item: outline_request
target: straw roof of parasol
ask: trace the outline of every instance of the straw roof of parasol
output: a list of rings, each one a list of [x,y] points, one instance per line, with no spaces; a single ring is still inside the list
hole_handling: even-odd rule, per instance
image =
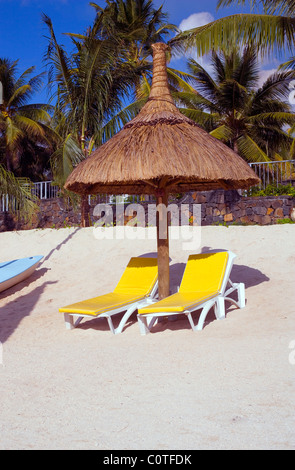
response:
[[[247,163],[232,150],[220,141],[210,135],[197,124],[178,110],[169,91],[166,66],[166,44],[157,43],[153,45],[153,80],[149,99],[136,117],[127,124],[112,138],[93,152],[88,158],[77,166],[66,181],[65,188],[81,194],[96,194],[100,193],[117,194],[154,194],[157,189],[165,187],[169,193],[182,192],[194,190],[231,189],[245,188],[257,184],[259,180]]]

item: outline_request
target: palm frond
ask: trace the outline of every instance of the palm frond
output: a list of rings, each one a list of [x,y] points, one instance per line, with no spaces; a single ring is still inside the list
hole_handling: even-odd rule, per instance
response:
[[[267,79],[260,88],[256,92],[252,103],[262,103],[266,100],[285,100],[289,96],[290,90],[289,86],[291,81],[295,78],[295,75],[293,71],[286,71],[284,72],[276,72],[271,75]]]
[[[294,17],[278,16],[259,14],[236,14],[216,20],[200,27],[185,31],[177,35],[168,42],[170,46],[181,52],[194,48],[197,54],[201,56],[208,53],[213,50],[227,50],[236,47],[237,43],[254,47],[258,47],[262,54],[271,53],[275,50],[280,53],[283,48],[288,51],[292,51],[294,45],[295,21]]]
[[[197,123],[202,127],[208,132],[209,132],[217,125],[218,125],[219,118],[220,117],[213,114],[205,112],[199,109],[184,108],[180,107],[179,106],[179,111],[186,116]]]
[[[62,144],[52,155],[50,160],[51,162],[51,168],[53,173],[54,181],[61,189],[63,187],[67,178],[73,170],[73,168],[79,164],[85,157],[82,152],[80,147],[75,137],[71,134],[67,135]]]
[[[148,98],[148,95],[133,102],[127,106],[122,109],[107,122],[99,129],[95,136],[95,141],[96,145],[100,145],[105,142],[112,137],[126,124],[136,116],[142,107],[146,102]]]
[[[0,165],[0,196],[8,196],[9,210],[13,213],[24,219],[25,221],[30,220],[33,214],[39,210],[37,203],[37,198],[32,194],[30,185],[24,184],[16,178],[12,172],[6,171],[2,165]]]
[[[224,124],[216,128],[210,132],[210,136],[211,135],[219,140],[225,141],[225,142],[229,141],[234,137],[234,133],[232,129],[231,128]]]
[[[295,125],[295,115],[294,113],[282,112],[266,112],[258,114],[247,117],[247,122],[251,123],[253,125],[266,125],[271,123],[272,122],[276,124],[276,126]]]
[[[249,135],[244,134],[237,139],[237,145],[239,152],[239,153],[246,161],[251,162],[257,162],[270,161],[270,160],[266,154]]]
[[[37,122],[23,115],[15,115],[14,119],[15,123],[17,126],[17,128],[23,130],[24,133],[33,137],[41,138],[44,137],[45,133],[43,127]]]
[[[18,128],[10,117],[7,117],[5,121],[5,136],[6,144],[10,149],[14,149],[13,148],[17,143],[24,135],[22,130]]]
[[[73,86],[71,74],[70,70],[71,68],[71,64],[64,49],[60,46],[57,42],[52,23],[51,19],[47,15],[43,14],[42,18],[44,23],[46,24],[49,30],[50,35],[48,48],[46,53],[45,58],[46,63],[50,66],[48,74],[49,76],[49,86],[52,87],[53,83],[56,84],[56,82],[59,84],[61,89],[65,89],[67,94],[67,98],[66,102],[72,103]],[[56,91],[52,96],[56,96]]]

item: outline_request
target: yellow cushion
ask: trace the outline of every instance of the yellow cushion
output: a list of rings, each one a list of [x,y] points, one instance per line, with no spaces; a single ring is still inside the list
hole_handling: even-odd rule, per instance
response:
[[[179,292],[151,305],[138,310],[138,314],[183,312],[187,309],[191,309],[210,299],[219,294],[222,284],[228,259],[228,252],[220,252],[218,253],[213,253],[194,255],[189,256],[180,287]]]
[[[123,311],[124,306],[140,300],[144,297],[140,294],[136,295],[121,294],[113,293],[106,294],[86,300],[75,303],[59,309],[60,312],[67,313],[74,313],[84,315],[89,315],[96,316],[109,310],[117,309],[121,306]]]
[[[139,314],[158,313],[162,313],[183,312],[187,309],[190,309],[217,295],[218,295],[218,292],[203,292],[183,293],[179,292],[149,306],[139,309],[138,312]]]
[[[131,293],[129,292],[138,293],[140,292],[144,295],[148,295],[151,291],[157,279],[158,273],[157,262],[157,258],[147,258],[133,257],[129,262],[119,282],[113,292],[120,293]]]
[[[182,280],[180,287],[179,292],[204,292],[208,291],[213,292],[220,291],[228,259],[228,252],[220,252],[218,253],[213,253],[194,255],[189,256],[189,257]]]
[[[67,313],[74,313],[84,315],[89,315],[96,316],[102,313],[119,308],[123,311],[125,306],[131,303],[136,302],[149,295],[156,282],[158,273],[157,262],[157,258],[131,258],[117,286],[113,292],[75,303],[59,309],[60,312]]]

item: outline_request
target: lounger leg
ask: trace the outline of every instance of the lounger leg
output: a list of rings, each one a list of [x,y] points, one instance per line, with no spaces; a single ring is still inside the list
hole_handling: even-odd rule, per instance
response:
[[[225,302],[223,297],[219,297],[216,299],[215,308],[215,315],[218,320],[226,318],[225,317]]]
[[[239,283],[237,287],[238,299],[238,303],[240,308],[244,308],[245,306],[245,284],[243,283]]]
[[[209,311],[215,303],[215,299],[210,302],[208,301],[206,305],[203,308],[197,325],[195,329],[195,330],[199,331],[203,329],[204,324],[206,317],[209,312]]]
[[[245,306],[245,284],[243,283],[236,283],[231,285],[233,286],[226,292],[225,293],[223,299],[228,301],[232,303],[238,307],[239,308],[244,308]],[[238,299],[237,301],[228,296],[236,290],[238,295]]]
[[[115,334],[115,330],[112,320],[110,316],[106,316],[108,323],[110,329],[113,334]]]
[[[150,331],[150,330],[147,323],[147,318],[145,316],[138,314],[137,316],[140,332],[141,335],[145,335],[149,333]]]
[[[78,317],[75,322],[73,315],[66,313],[64,313],[64,317],[67,330],[68,329],[72,329],[74,328],[82,321],[83,317],[83,316]]]
[[[185,312],[188,318],[190,324],[194,332],[195,331],[201,331],[203,328],[204,323],[207,315],[212,306],[214,305],[215,301],[216,300],[211,300],[213,301],[208,301],[204,307],[202,308],[197,325],[194,324],[191,312]]]
[[[122,331],[126,323],[130,317],[134,312],[135,310],[134,305],[133,307],[128,309],[123,316],[118,326],[113,332],[115,334],[120,334]]]
[[[74,327],[74,321],[73,316],[67,313],[64,313],[64,319],[66,327],[66,329],[73,329]]]

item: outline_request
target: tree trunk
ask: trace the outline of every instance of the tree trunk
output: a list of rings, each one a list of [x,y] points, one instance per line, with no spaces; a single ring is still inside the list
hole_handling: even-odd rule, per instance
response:
[[[11,171],[12,170],[11,165],[11,157],[10,152],[6,143],[6,167],[7,171]]]

